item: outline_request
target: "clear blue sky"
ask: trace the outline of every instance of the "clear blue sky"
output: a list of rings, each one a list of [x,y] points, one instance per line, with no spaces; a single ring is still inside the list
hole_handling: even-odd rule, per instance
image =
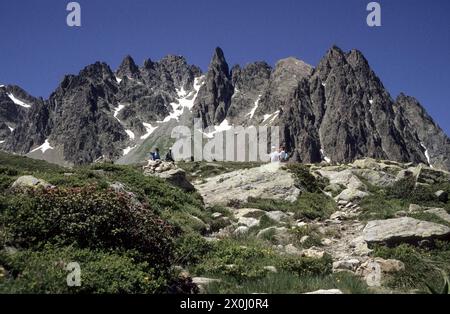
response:
[[[263,59],[273,65],[280,58],[295,56],[313,65],[317,63],[331,45],[336,44],[345,50],[356,48],[362,51],[394,98],[402,91],[419,99],[429,112],[446,132],[450,134],[450,29],[450,0],[380,0],[382,7],[382,27],[374,29],[366,26],[366,6],[370,0],[123,0],[78,0],[82,8],[82,27],[74,29],[66,26],[66,6],[69,0],[0,0],[0,84],[18,84],[36,96],[48,97],[66,73],[78,73],[81,68],[98,60],[107,62],[114,70],[126,54],[131,54],[139,65],[146,58],[157,60],[167,54],[178,54],[186,56],[189,62],[207,68],[213,50],[217,45],[223,48],[230,66],[236,63],[242,64]]]

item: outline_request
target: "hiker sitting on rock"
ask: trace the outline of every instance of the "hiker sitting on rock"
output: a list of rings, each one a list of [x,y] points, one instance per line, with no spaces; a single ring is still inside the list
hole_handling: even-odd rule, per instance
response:
[[[160,154],[159,152],[159,148],[157,148],[156,147],[155,152],[151,152],[150,154],[151,156],[151,160],[155,161],[157,160],[161,160]]]
[[[168,162],[174,162],[175,160],[173,158],[171,149],[170,148],[165,157],[165,161]]]
[[[287,162],[288,160],[288,152],[287,154],[285,146],[281,146],[279,152],[279,157],[281,162]]]

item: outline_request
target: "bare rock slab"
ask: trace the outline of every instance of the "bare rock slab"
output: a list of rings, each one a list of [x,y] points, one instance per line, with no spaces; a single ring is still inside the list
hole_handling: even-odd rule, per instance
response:
[[[396,245],[402,243],[417,243],[423,240],[446,239],[450,239],[450,228],[446,226],[431,222],[419,220],[407,217],[393,219],[370,221],[363,230],[363,239],[369,244],[379,244]]]

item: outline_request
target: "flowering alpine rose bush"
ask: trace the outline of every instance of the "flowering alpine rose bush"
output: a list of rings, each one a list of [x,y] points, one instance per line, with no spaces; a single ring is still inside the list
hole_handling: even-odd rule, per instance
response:
[[[174,240],[177,233],[176,228],[161,218],[146,204],[142,204],[126,193],[120,193],[93,185],[85,187],[37,190],[27,190],[19,194],[11,195],[1,216],[2,223],[6,231],[6,244],[26,249],[40,249],[47,243],[61,245],[75,245],[80,248],[84,248],[123,251],[131,250],[138,253],[135,258],[140,262],[146,262],[162,272],[166,271],[172,263],[174,247]]]

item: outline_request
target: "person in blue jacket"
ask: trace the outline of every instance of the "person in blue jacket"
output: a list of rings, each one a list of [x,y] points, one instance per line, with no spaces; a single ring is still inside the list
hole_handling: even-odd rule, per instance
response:
[[[150,155],[151,155],[151,159],[155,161],[156,160],[161,160],[159,149],[160,148],[156,148],[155,151],[156,152],[151,152]]]

